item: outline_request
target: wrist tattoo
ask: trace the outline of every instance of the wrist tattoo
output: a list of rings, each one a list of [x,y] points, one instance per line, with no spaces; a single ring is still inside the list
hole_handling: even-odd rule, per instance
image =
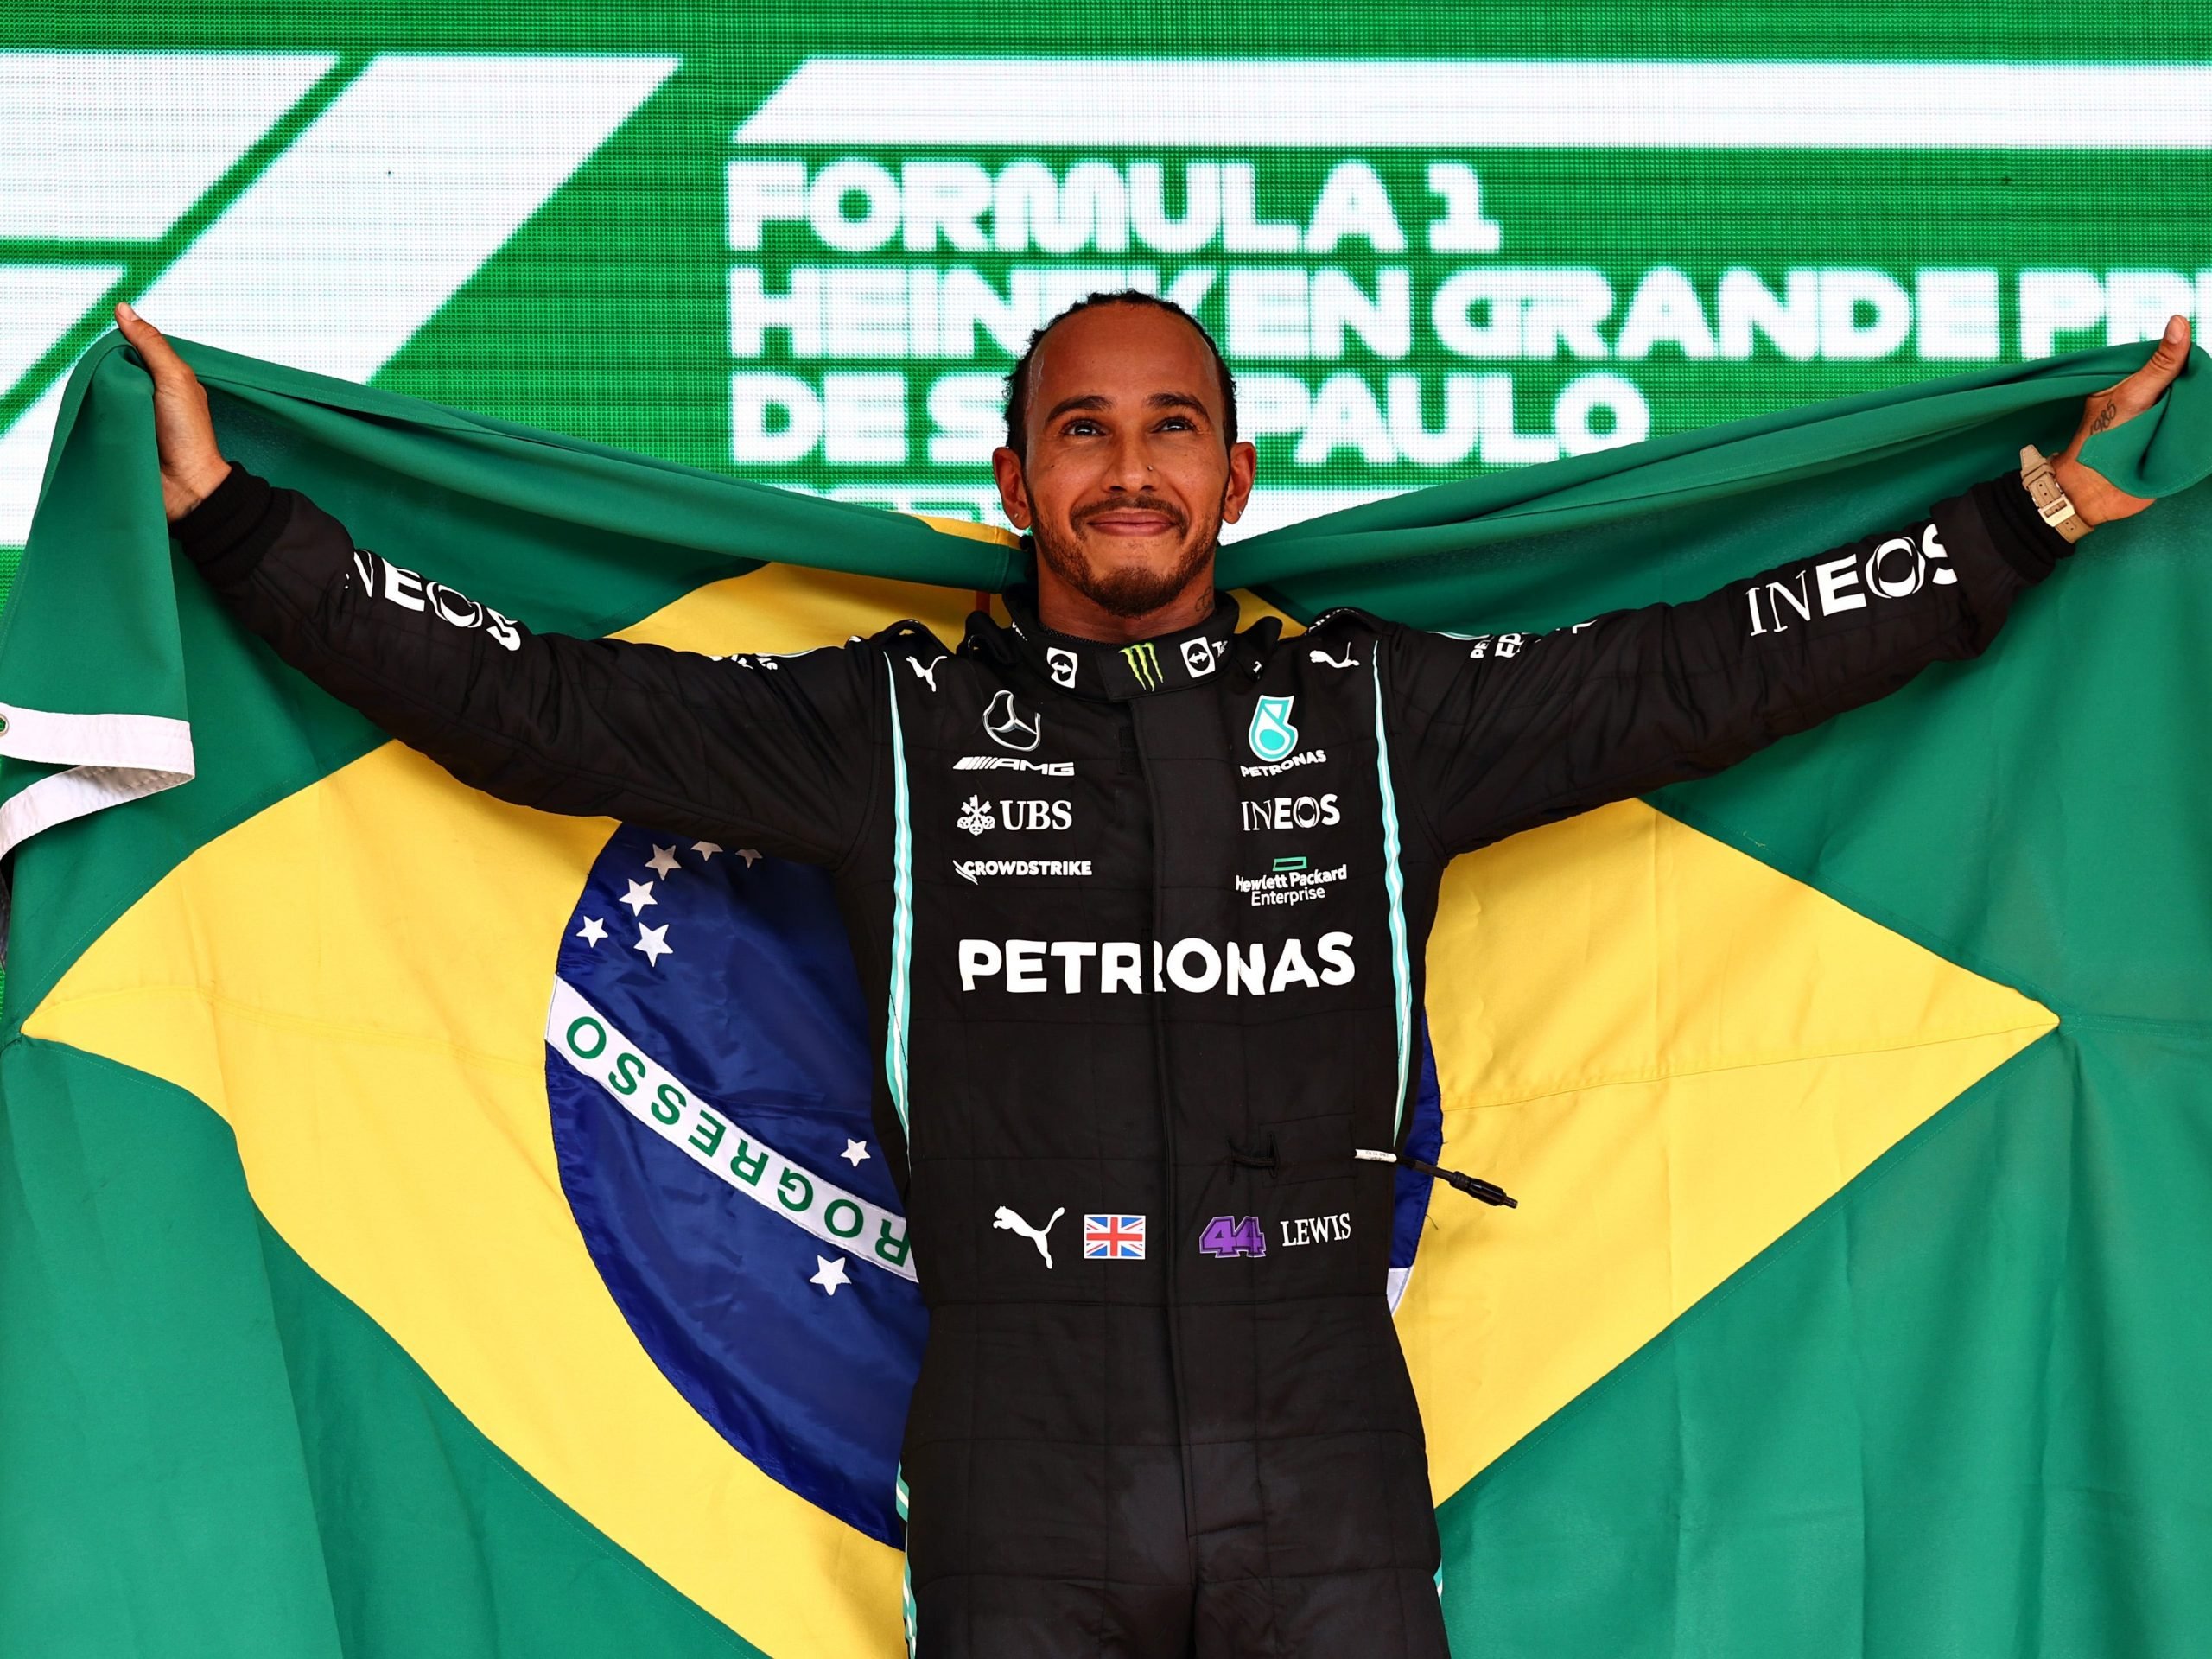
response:
[[[2115,402],[2108,402],[2092,420],[2089,429],[2092,435],[2101,433],[2113,424],[2117,416],[2117,407]]]

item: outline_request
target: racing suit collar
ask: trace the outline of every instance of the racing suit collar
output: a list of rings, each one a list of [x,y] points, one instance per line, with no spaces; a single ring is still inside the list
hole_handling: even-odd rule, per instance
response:
[[[1038,620],[1034,584],[1024,583],[1007,589],[1002,596],[1012,622],[1010,642],[1015,655],[1059,688],[1081,695],[1118,701],[1182,690],[1213,680],[1221,671],[1239,621],[1240,607],[1231,594],[1217,590],[1212,614],[1197,626],[1140,641],[1119,645],[1065,634],[1047,628]]]

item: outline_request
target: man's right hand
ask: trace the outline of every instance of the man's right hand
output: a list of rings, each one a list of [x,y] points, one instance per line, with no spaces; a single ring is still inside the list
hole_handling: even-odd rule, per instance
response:
[[[220,454],[204,387],[158,329],[137,314],[127,302],[118,302],[114,311],[119,329],[144,362],[153,378],[156,433],[166,520],[174,524],[204,500],[227,475],[231,466]]]

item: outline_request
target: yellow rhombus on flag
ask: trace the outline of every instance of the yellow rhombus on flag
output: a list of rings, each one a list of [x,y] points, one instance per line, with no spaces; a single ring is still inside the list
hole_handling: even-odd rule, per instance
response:
[[[78,961],[26,1029],[176,1084],[230,1122],[260,1212],[319,1274],[396,1338],[465,1415],[555,1495],[684,1593],[771,1653],[898,1653],[898,1555],[763,1476],[691,1409],[630,1334],[580,1241],[560,1182],[544,1099],[547,941],[558,938],[613,823],[538,814],[479,795],[391,742],[200,848]],[[1509,840],[1454,865],[1431,942],[1429,1006],[1450,1160],[1493,1173],[1522,1200],[1518,1211],[1435,1203],[1398,1319],[1424,1409],[1440,1503],[1830,1197],[1897,1140],[2056,1022],[2051,1014],[1641,803],[1629,802]],[[917,614],[948,637],[960,626],[954,594],[770,568],[691,593],[624,635],[708,652],[804,650]]]

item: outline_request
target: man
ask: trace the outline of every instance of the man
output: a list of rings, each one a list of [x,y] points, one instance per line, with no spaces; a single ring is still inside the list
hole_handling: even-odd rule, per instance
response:
[[[1212,582],[1217,532],[1247,504],[1255,456],[1236,436],[1230,377],[1202,329],[1164,301],[1128,293],[1087,301],[1043,330],[1009,381],[1007,441],[994,462],[1007,515],[1034,537],[1035,582],[1007,594],[1011,628],[976,615],[952,652],[917,624],[797,657],[716,660],[646,645],[536,635],[434,582],[355,555],[342,524],[221,459],[198,383],[151,326],[118,308],[153,377],[165,505],[186,551],[285,659],[472,785],[543,810],[607,816],[825,865],[833,871],[881,1053],[875,1121],[906,1200],[931,1333],[906,1433],[911,1641],[938,1656],[1441,1656],[1446,1650],[1422,1428],[1384,1300],[1393,1179],[1414,1074],[1424,943],[1449,858],[1523,828],[1716,769],[1990,642],[2020,591],[2048,574],[2086,527],[2145,507],[2079,463],[2082,438],[2150,407],[2180,368],[2189,334],[2178,317],[2145,368],[2091,400],[2074,442],[2051,466],[1980,484],[1912,524],[1739,582],[1697,603],[1611,614],[1543,636],[1440,637],[1346,610],[1287,640],[1271,620],[1246,629]]]

